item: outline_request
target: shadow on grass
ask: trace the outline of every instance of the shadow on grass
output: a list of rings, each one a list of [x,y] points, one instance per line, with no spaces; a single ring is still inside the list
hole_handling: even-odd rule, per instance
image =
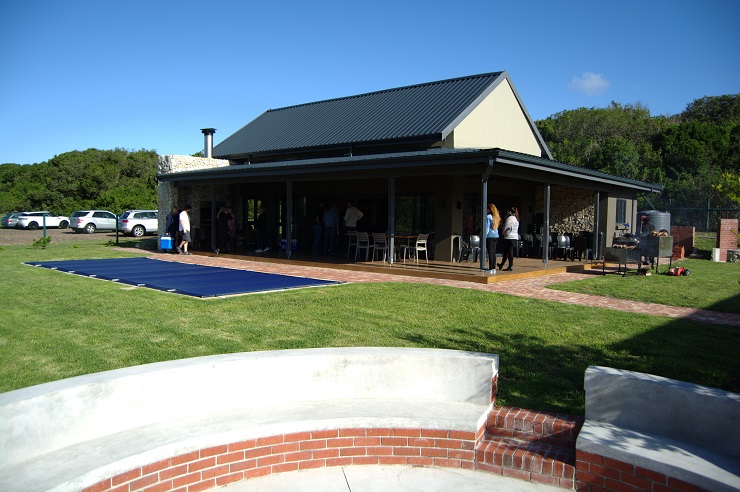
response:
[[[708,310],[713,311],[731,313],[740,314],[740,294],[739,294],[716,303],[709,307]]]
[[[580,415],[584,414],[585,396],[583,385],[585,371],[590,364],[647,373],[740,393],[740,328],[679,319],[670,320],[656,329],[600,347],[580,345],[554,345],[553,340],[520,334],[499,334],[490,329],[470,326],[449,331],[445,338],[436,337],[432,338],[417,333],[404,336],[407,341],[423,346],[480,352],[497,353],[500,358],[497,404]]]

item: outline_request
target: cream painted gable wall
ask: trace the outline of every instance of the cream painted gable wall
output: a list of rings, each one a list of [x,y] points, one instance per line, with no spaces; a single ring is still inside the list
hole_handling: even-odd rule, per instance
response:
[[[497,148],[542,157],[542,152],[535,136],[529,125],[508,81],[504,80],[501,84],[468,115],[453,131],[454,148]]]

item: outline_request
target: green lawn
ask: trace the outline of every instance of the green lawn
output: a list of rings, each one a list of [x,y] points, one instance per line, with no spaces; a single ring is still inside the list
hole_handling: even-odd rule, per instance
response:
[[[662,274],[647,276],[641,276],[631,273],[624,277],[617,275],[600,276],[580,281],[551,285],[550,289],[591,294],[616,298],[725,312],[740,313],[740,263],[719,263],[706,260],[695,260],[687,259],[673,264],[688,268],[691,272],[689,276],[674,277]],[[659,272],[664,272],[668,267],[661,264]]]
[[[132,256],[93,241],[75,244],[51,244],[47,250],[36,250],[28,246],[7,246],[0,250],[0,289],[3,299],[3,319],[0,325],[0,392],[76,375],[158,361],[229,352],[336,346],[394,346],[447,348],[500,354],[501,362],[498,404],[581,414],[584,406],[582,386],[584,370],[591,364],[637,370],[740,392],[740,329],[547,302],[473,290],[415,284],[356,284],[218,299],[203,300],[80,277],[23,265],[25,261]]]

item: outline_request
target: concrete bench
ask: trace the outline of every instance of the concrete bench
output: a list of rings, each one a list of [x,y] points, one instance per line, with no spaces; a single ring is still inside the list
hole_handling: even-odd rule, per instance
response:
[[[576,481],[578,491],[599,490],[621,490],[625,487],[635,487],[639,490],[685,490],[740,491],[740,395],[716,389],[642,373],[592,366],[585,373],[586,421],[576,441]]]
[[[484,433],[498,371],[498,356],[447,350],[391,348],[336,348],[243,353],[170,361],[81,376],[0,394],[0,490],[107,490],[122,486],[128,491],[158,485],[162,491],[187,486],[203,490],[254,476],[321,466],[343,466],[355,464],[407,464],[474,468],[474,447]]]

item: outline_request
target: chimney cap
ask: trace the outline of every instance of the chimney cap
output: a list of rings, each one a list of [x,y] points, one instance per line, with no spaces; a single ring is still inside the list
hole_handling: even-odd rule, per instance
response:
[[[213,128],[203,128],[201,130],[204,135],[211,135],[215,133],[217,129]]]

